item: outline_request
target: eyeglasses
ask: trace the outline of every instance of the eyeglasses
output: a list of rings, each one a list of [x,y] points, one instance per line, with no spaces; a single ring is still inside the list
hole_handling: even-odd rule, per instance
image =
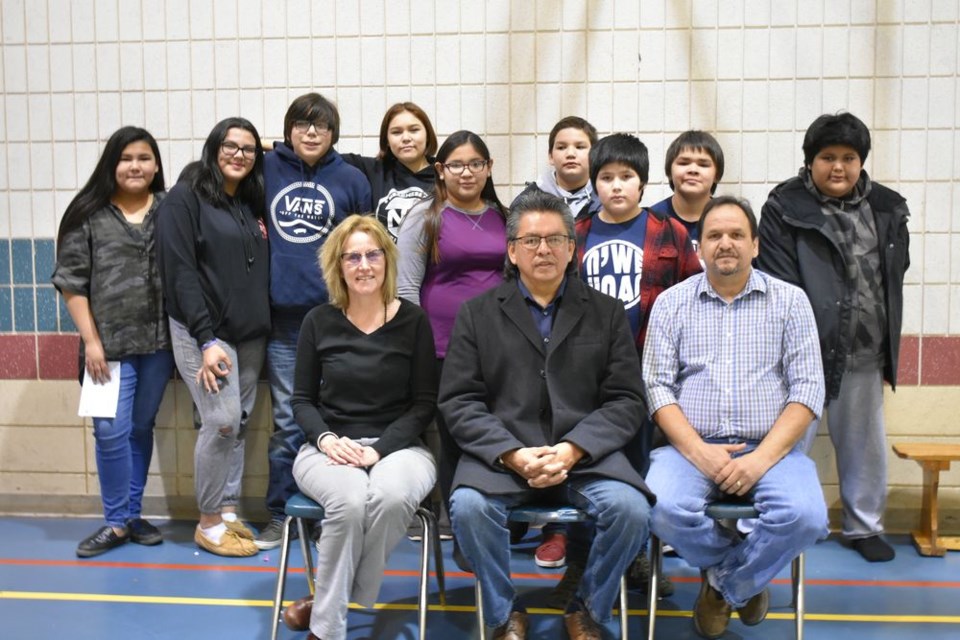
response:
[[[247,146],[241,147],[234,142],[226,141],[221,143],[220,148],[225,155],[229,157],[234,157],[238,151],[241,152],[244,159],[250,159],[254,158],[257,152],[257,147],[253,146]]]
[[[299,133],[307,133],[312,125],[318,135],[322,135],[330,132],[331,130],[328,124],[322,121],[298,120],[295,120],[292,125],[293,129]]]
[[[466,168],[473,174],[480,172],[489,164],[489,160],[474,160],[467,163],[457,161],[442,165],[448,172],[455,174],[462,174]]]
[[[538,250],[542,242],[545,241],[549,249],[553,250],[562,247],[573,239],[567,235],[556,234],[547,236],[530,235],[514,238],[511,240],[518,243],[524,248],[531,251]]]
[[[365,257],[368,264],[373,265],[381,264],[384,258],[385,253],[383,249],[375,249],[364,253],[358,252],[347,252],[340,255],[341,259],[348,265],[352,267],[359,267]]]

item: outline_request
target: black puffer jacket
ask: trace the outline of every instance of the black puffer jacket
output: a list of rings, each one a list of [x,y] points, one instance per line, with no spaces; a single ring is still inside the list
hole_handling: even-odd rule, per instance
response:
[[[794,177],[774,187],[763,207],[759,227],[759,252],[757,263],[759,269],[804,289],[813,308],[819,332],[828,400],[837,397],[851,344],[845,328],[856,300],[856,281],[847,280],[843,254],[826,231],[828,223],[819,203],[807,189],[801,177]],[[867,195],[858,206],[869,206],[873,213],[878,238],[887,318],[884,371],[884,377],[895,389],[902,318],[904,274],[909,266],[909,237],[907,226],[909,214],[905,199],[898,193],[871,180],[863,170],[858,184]]]

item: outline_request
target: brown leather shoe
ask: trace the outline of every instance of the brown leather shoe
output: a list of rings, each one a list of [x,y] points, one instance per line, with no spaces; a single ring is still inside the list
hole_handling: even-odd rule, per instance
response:
[[[602,637],[600,628],[592,619],[586,611],[579,611],[570,613],[564,615],[564,621],[568,635],[571,640],[601,640]]]
[[[769,606],[769,592],[766,588],[754,596],[741,608],[736,610],[742,623],[749,626],[754,626],[760,624],[765,618],[767,614]]]
[[[513,611],[510,615],[508,621],[494,630],[493,640],[525,640],[528,627],[528,617],[525,612]]]
[[[293,602],[285,608],[282,615],[285,625],[290,629],[296,631],[309,630],[309,623],[312,611],[313,601],[313,596],[308,595]]]
[[[695,604],[693,616],[696,632],[703,637],[713,639],[718,638],[723,635],[728,625],[732,609],[719,592],[710,585],[705,571],[701,571],[701,588]]]

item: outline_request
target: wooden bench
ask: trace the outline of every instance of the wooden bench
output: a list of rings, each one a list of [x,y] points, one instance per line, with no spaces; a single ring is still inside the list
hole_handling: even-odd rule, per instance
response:
[[[915,460],[923,470],[923,484],[920,529],[912,532],[913,541],[921,555],[930,556],[944,556],[947,550],[960,550],[960,536],[938,536],[938,493],[940,472],[949,470],[951,461],[960,461],[960,444],[922,443],[894,443],[893,450],[899,458]]]

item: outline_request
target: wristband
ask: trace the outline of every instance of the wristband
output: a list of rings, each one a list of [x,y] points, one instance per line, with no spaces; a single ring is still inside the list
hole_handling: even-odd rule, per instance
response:
[[[215,338],[213,339],[208,341],[204,343],[201,347],[201,351],[205,351],[209,348],[217,344],[217,339]]]
[[[321,446],[321,442],[324,437],[328,436],[332,436],[336,438],[339,438],[334,432],[328,431],[323,433],[319,435],[316,442],[317,449],[323,452]]]

